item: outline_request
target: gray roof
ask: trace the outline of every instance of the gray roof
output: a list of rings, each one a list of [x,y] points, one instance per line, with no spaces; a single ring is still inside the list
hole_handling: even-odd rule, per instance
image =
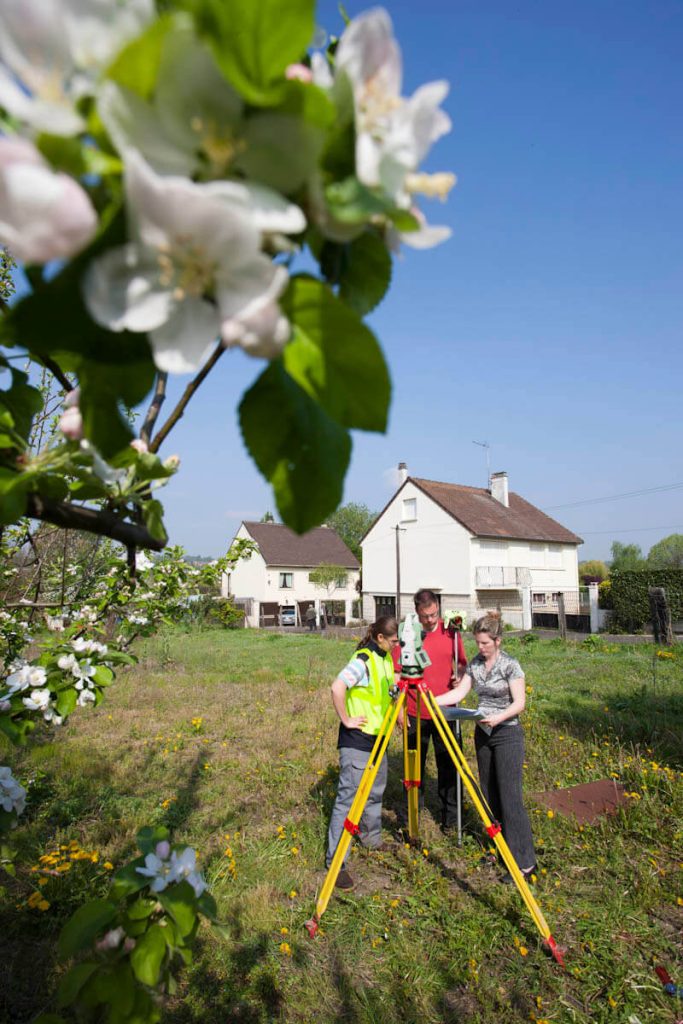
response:
[[[348,569],[356,569],[360,567],[357,559],[334,530],[328,527],[318,527],[300,536],[283,524],[245,521],[244,525],[253,539],[257,544],[267,565],[315,568],[322,563],[338,565]]]

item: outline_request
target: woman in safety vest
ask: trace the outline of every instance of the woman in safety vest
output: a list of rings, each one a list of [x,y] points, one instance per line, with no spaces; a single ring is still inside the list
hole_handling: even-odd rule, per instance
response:
[[[340,719],[338,745],[340,761],[340,770],[337,794],[329,825],[326,864],[330,866],[349,811],[390,701],[389,690],[394,681],[394,669],[391,652],[398,642],[398,622],[393,616],[383,616],[371,625],[351,660],[334,681],[331,688],[333,705]],[[361,844],[371,849],[382,848],[381,827],[381,803],[387,779],[387,761],[386,754],[380,765],[359,824]],[[341,889],[351,889],[355,883],[345,867],[339,873],[335,886]]]

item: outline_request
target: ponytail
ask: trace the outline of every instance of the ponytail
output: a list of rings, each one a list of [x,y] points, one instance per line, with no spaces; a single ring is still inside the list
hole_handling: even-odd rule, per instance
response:
[[[367,647],[370,642],[376,642],[379,635],[389,636],[398,633],[398,623],[396,617],[390,616],[382,616],[369,626],[365,635],[358,645],[357,650]]]

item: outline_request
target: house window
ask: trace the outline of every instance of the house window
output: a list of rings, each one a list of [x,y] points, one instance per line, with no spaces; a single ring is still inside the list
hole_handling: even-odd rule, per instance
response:
[[[403,499],[402,506],[402,521],[416,520],[416,498],[410,498],[406,499]]]
[[[548,564],[550,569],[562,569],[562,551],[559,545],[550,545],[548,548]]]
[[[289,589],[293,588],[293,572],[279,572],[279,587],[283,589]]]
[[[534,592],[532,596],[532,600],[534,604],[545,604],[546,598],[545,593]]]

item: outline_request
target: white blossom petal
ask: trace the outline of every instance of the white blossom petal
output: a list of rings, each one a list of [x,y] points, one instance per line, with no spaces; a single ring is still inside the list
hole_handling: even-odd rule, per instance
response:
[[[130,242],[128,245],[109,250],[91,264],[84,281],[84,296],[89,312],[98,323],[114,331],[130,330],[140,332],[146,332],[160,326],[167,320],[172,308],[172,295],[168,288],[158,284],[158,267],[139,245]]]
[[[220,327],[219,317],[215,306],[201,300],[188,300],[176,305],[172,315],[164,324],[149,333],[149,340],[153,351],[155,363],[160,370],[171,373],[183,373],[194,372],[203,364],[211,351],[215,347]]]

